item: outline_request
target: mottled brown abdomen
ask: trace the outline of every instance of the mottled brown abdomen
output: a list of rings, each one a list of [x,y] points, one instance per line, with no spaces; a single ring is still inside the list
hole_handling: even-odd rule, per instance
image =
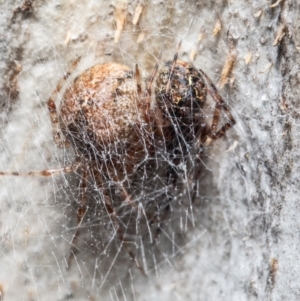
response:
[[[139,97],[137,93],[136,83],[134,79],[133,72],[126,66],[115,63],[107,63],[109,64],[96,65],[87,70],[75,79],[71,87],[67,89],[63,97],[60,112],[60,121],[63,132],[66,138],[75,146],[74,149],[92,160],[95,160],[101,164],[112,166],[120,172],[127,173],[131,172],[134,166],[143,160],[147,147],[145,137],[147,130],[145,110],[145,105]]]

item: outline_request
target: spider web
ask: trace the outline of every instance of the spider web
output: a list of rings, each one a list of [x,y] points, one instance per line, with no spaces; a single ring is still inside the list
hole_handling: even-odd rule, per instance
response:
[[[257,59],[253,49],[253,59],[256,63],[246,76],[238,63],[230,85],[221,91],[222,96],[232,105],[234,96],[238,103],[234,111],[235,117],[244,119],[245,126],[237,126],[228,132],[228,138],[215,141],[205,147],[199,161],[199,145],[195,143],[177,169],[178,181],[168,199],[167,172],[173,161],[163,150],[135,167],[133,175],[128,175],[130,196],[134,204],[124,204],[118,185],[108,177],[99,185],[90,169],[87,178],[87,191],[88,209],[79,227],[80,231],[76,245],[77,251],[67,271],[66,266],[73,236],[77,228],[77,214],[82,174],[78,171],[48,178],[32,177],[1,177],[1,211],[0,289],[8,300],[30,299],[35,300],[85,300],[89,299],[118,300],[180,299],[185,300],[230,300],[235,292],[238,299],[256,296],[262,299],[266,296],[266,284],[260,286],[247,283],[262,278],[267,284],[269,265],[263,258],[270,256],[266,249],[259,251],[260,244],[266,240],[262,224],[265,207],[259,204],[260,197],[250,173],[244,172],[248,165],[252,172],[257,162],[246,156],[253,150],[248,138],[260,132],[260,128],[271,122],[268,115],[259,115],[260,120],[253,124],[251,135],[248,124],[257,118],[246,111],[245,99],[258,99],[269,109],[268,100],[275,97],[279,90],[269,82],[281,82],[276,70],[268,73],[269,60],[274,59],[275,54],[266,50]],[[115,29],[115,10],[121,2],[90,1],[84,5],[74,1],[33,1],[33,9],[13,14],[13,10],[25,3],[21,1],[13,4],[1,4],[10,17],[2,21],[1,30],[6,33],[7,39],[2,45],[7,65],[2,67],[3,78],[1,86],[7,88],[7,82],[14,82],[14,68],[17,75],[17,97],[3,88],[1,156],[0,171],[30,171],[61,167],[71,164],[75,157],[73,149],[60,149],[54,144],[46,101],[77,55],[83,59],[66,86],[79,74],[96,63],[116,62],[128,65],[132,70],[137,62],[143,77],[143,91],[161,51],[161,63],[172,60],[180,39],[182,43],[179,59],[189,61],[189,55],[195,47],[198,55],[194,63],[211,76],[214,82],[218,80],[229,49],[226,29],[236,38],[245,18],[254,22],[252,16],[256,4],[246,4],[238,22],[232,15],[239,5],[226,6],[220,1],[179,1],[147,2],[137,26],[131,25],[138,1],[128,2],[126,22],[118,43],[114,43]],[[124,236],[124,242],[118,236],[115,224],[105,206],[105,196],[112,200],[118,223]],[[212,33],[218,17],[229,22],[215,38]],[[22,70],[19,74],[16,66],[7,71],[6,66],[16,60],[20,62]],[[248,51],[248,46],[257,40],[240,43],[239,52]],[[206,110],[210,121],[214,105],[210,98]],[[270,179],[265,176],[261,189],[267,189]],[[192,200],[194,185],[198,185],[195,200]],[[149,216],[160,217],[153,223],[149,223]],[[246,35],[247,27],[242,27],[240,35]],[[55,101],[59,105],[64,89]],[[237,136],[244,141],[237,148]],[[199,32],[205,36],[198,45]],[[257,261],[252,269],[250,265],[254,257]],[[262,276],[252,270],[263,269]],[[261,239],[252,241],[251,234]],[[266,132],[258,144],[263,144]],[[241,78],[237,89],[237,75]],[[200,178],[194,177],[200,171]],[[237,279],[243,279],[243,285]]]

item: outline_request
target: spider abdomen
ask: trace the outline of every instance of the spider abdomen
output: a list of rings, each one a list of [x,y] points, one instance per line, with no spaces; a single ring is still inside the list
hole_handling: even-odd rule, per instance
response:
[[[145,151],[145,139],[140,139],[146,127],[146,117],[142,109],[142,101],[138,95],[133,73],[127,66],[115,63],[108,63],[101,65],[95,65],[78,76],[64,94],[60,110],[60,121],[62,130],[66,138],[74,145],[76,150],[78,150],[91,159],[96,160],[108,160],[116,162],[121,160],[123,165],[134,165],[143,158]]]

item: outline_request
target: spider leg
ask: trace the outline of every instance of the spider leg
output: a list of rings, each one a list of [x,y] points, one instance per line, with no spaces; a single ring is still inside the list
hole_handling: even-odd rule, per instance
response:
[[[130,193],[129,194],[126,188],[125,188],[121,179],[119,178],[118,173],[118,172],[108,168],[107,170],[108,176],[113,182],[114,184],[118,189],[122,199],[123,199],[123,204],[126,205],[130,205],[133,209],[133,210],[137,211],[138,207],[132,200]]]
[[[194,161],[193,178],[193,182],[191,198],[191,203],[193,204],[197,194],[198,189],[197,184],[201,175],[201,156],[201,152],[203,151],[200,151],[197,155]]]
[[[155,78],[158,71],[159,65],[159,63],[161,59],[162,53],[160,53],[158,59],[157,63],[155,65],[151,74],[151,76],[146,88],[145,95],[146,96],[151,97],[151,88]]]
[[[151,121],[154,121],[156,128],[155,133],[156,131],[159,137],[163,137],[164,136],[162,128],[163,124],[163,118],[162,114],[160,110],[156,105],[153,111],[150,107],[149,105],[149,110],[145,110],[147,111],[151,111],[151,118],[150,116]],[[151,76],[148,83],[147,82],[145,93],[144,91],[144,96],[146,99],[146,103],[150,105],[151,100],[152,90],[151,92],[152,85],[157,74],[162,55],[162,52],[159,53],[158,59],[152,71]]]
[[[115,180],[116,185],[118,188],[122,198],[125,205],[129,205],[131,206],[133,210],[137,212],[138,208],[138,207],[132,199],[130,194],[129,194],[127,190],[121,182],[117,180],[116,182]]]
[[[168,112],[168,117],[171,123],[172,124],[163,129],[163,117],[161,111],[157,108],[158,115],[156,115],[156,124],[160,131],[162,139],[164,139],[164,145],[166,145],[166,153],[172,155],[167,157],[168,165],[166,175],[166,190],[165,195],[166,199],[166,203],[158,209],[156,214],[151,219],[151,224],[157,223],[157,227],[156,238],[161,231],[161,223],[165,221],[167,217],[171,207],[170,206],[174,196],[174,193],[177,187],[178,177],[178,168],[181,162],[185,152],[183,148],[181,147],[182,145],[184,134],[177,120],[174,120],[173,116]],[[177,55],[175,55],[174,60],[174,65],[177,59]],[[170,137],[174,137],[170,141]],[[178,48],[179,51],[180,44]]]
[[[71,250],[67,260],[67,269],[69,269],[72,259],[75,255],[77,248],[76,246],[80,232],[80,227],[87,210],[87,199],[86,195],[87,189],[87,183],[88,169],[86,165],[85,166],[83,165],[80,183],[79,186],[80,190],[79,191],[79,195],[80,205],[77,211],[77,228],[71,242]]]
[[[162,227],[162,223],[166,221],[171,207],[171,203],[173,199],[174,195],[174,191],[176,189],[178,178],[177,166],[181,163],[181,161],[179,153],[180,153],[179,149],[174,146],[177,145],[178,141],[172,141],[172,146],[168,146],[169,152],[172,147],[176,149],[173,154],[175,157],[168,159],[172,162],[168,162],[168,165],[166,175],[166,186],[165,197],[166,199],[163,205],[158,204],[156,213],[153,216],[149,217],[149,222],[148,220],[149,225],[156,225],[156,230],[153,242],[156,240],[161,232]]]
[[[171,79],[173,72],[175,66],[178,58],[178,54],[181,47],[182,41],[181,39],[179,43],[180,44],[178,44],[176,52],[174,56],[170,72],[170,74],[166,88],[166,93],[169,93],[171,81]]]
[[[236,123],[227,105],[224,101],[222,97],[219,93],[216,87],[206,73],[205,74],[200,68],[199,71],[205,81],[208,93],[210,94],[216,103],[213,116],[212,125],[210,126],[206,124],[206,125],[200,134],[200,144],[206,143],[205,142],[208,137],[214,140],[218,139],[224,136],[227,130],[229,129]],[[194,177],[194,185],[192,197],[192,202],[195,199],[197,191],[197,182],[199,179],[201,174],[201,170],[199,167],[195,170]],[[226,115],[230,122],[225,123],[218,131],[217,129],[220,118],[221,110],[225,110],[224,111]],[[201,158],[199,153],[195,161],[196,168],[200,164]]]
[[[201,136],[205,138],[205,133],[206,131],[206,136],[210,137],[212,139],[218,139],[224,136],[227,130],[233,126],[236,122],[231,114],[227,105],[224,101],[222,97],[217,90],[216,86],[212,83],[211,79],[200,69],[199,70],[199,71],[205,80],[206,81],[208,93],[210,94],[216,103],[213,119],[211,127],[208,128],[202,132]],[[219,122],[220,117],[220,113],[222,109],[223,109],[229,120],[229,122],[228,122],[224,125],[217,131],[217,127]]]
[[[24,177],[28,176],[41,177],[45,177],[54,176],[63,173],[69,173],[77,170],[77,169],[81,164],[79,161],[75,160],[73,164],[62,167],[63,168],[50,169],[39,171],[20,172],[18,171],[12,172],[0,171],[0,176],[20,176]]]
[[[120,225],[116,211],[114,208],[112,201],[109,195],[108,191],[104,190],[103,194],[104,196],[104,200],[103,202],[107,212],[114,226],[114,230],[116,234],[117,239],[121,242],[122,246],[131,259],[134,261],[136,267],[146,276],[146,274],[144,270],[140,264],[139,263],[134,253],[128,245],[128,243],[124,237],[124,233]],[[118,187],[120,192],[123,199],[126,198],[130,205],[133,206],[134,210],[137,210],[137,206],[134,203],[130,202],[131,198],[124,186],[120,184],[121,185],[117,184],[117,188]],[[94,175],[98,185],[103,187],[103,177],[97,168],[92,171]]]
[[[118,237],[119,225],[119,224],[117,220],[117,214],[113,206],[111,199],[107,190],[105,187],[103,193],[104,199],[103,203],[110,218],[114,226],[114,230]],[[104,183],[102,174],[100,173],[100,169],[96,168],[95,167],[92,171],[94,177],[98,187],[104,187],[103,183]]]
[[[80,57],[78,57],[72,64],[70,68],[63,78],[60,80],[56,88],[52,93],[50,97],[47,102],[47,105],[49,112],[52,125],[54,141],[60,147],[67,147],[69,146],[69,142],[63,139],[59,123],[59,117],[56,106],[54,100],[62,88],[64,84],[72,72],[76,67],[80,61]]]
[[[156,228],[153,237],[153,245],[157,239],[162,231],[164,221],[165,222],[166,222],[169,216],[171,205],[170,205],[173,199],[173,196],[171,192],[170,194],[168,188],[165,194],[167,199],[163,206],[157,206],[157,211],[151,216],[147,215],[147,222],[149,226],[151,226],[155,225]],[[175,176],[178,178],[178,175]]]
[[[141,77],[140,72],[138,66],[138,64],[136,64],[135,67],[135,79],[137,86],[137,92],[140,99],[142,91],[141,84]]]

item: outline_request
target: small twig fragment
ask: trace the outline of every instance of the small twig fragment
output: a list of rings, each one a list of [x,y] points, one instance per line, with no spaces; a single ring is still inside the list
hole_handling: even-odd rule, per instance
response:
[[[236,148],[238,145],[239,144],[237,140],[235,140],[231,146],[225,151],[227,152],[231,152],[236,149]]]
[[[269,279],[268,279],[271,285],[274,285],[276,276],[278,269],[278,259],[274,258],[273,256],[270,260],[270,266]]]
[[[270,8],[273,8],[278,6],[278,4],[279,6],[282,1],[283,3],[283,0],[278,0],[278,1],[271,5],[270,4]]]
[[[263,70],[259,71],[260,74],[265,73],[271,70],[271,69],[273,65],[273,63],[271,63]]]
[[[263,12],[261,9],[259,10],[254,14],[252,15],[256,18],[260,18]]]
[[[22,70],[22,66],[17,60],[13,60],[15,61],[10,62],[9,71],[8,69],[7,74],[9,74],[8,78],[8,82],[4,86],[9,98],[9,99],[13,100],[16,99],[19,94],[18,76]]]
[[[133,19],[133,25],[136,25],[138,22],[144,8],[144,5],[140,3],[138,3],[137,8],[136,6],[135,13]]]
[[[127,14],[127,1],[123,1],[118,3],[115,9],[115,15],[114,13],[116,24],[116,28],[114,42],[117,43],[118,43],[119,40],[124,26]]]
[[[234,64],[236,60],[237,54],[236,50],[234,49],[232,49],[229,54],[228,54],[222,71],[220,79],[218,85],[221,89],[227,83]]]
[[[139,36],[138,34],[137,42],[138,44],[142,42],[143,41],[145,37],[145,33],[144,32],[140,32]]]
[[[247,65],[251,62],[252,58],[252,56],[253,56],[251,52],[250,52],[246,54],[244,58],[245,60],[245,64]]]
[[[286,26],[285,24],[281,24],[278,29],[277,34],[275,40],[274,40],[272,45],[275,46],[277,46],[285,35],[286,33]]]
[[[222,25],[220,19],[218,18],[213,31],[213,36],[215,36],[221,31],[222,27]]]
[[[198,39],[195,45],[195,46],[191,51],[190,56],[190,60],[193,61],[194,61],[197,55],[197,51],[201,42],[202,38],[203,40],[204,34],[203,30],[202,29],[198,36]]]
[[[66,35],[66,37],[64,41],[64,44],[67,45],[68,45],[71,39],[71,34],[72,36],[71,30],[69,30]]]

